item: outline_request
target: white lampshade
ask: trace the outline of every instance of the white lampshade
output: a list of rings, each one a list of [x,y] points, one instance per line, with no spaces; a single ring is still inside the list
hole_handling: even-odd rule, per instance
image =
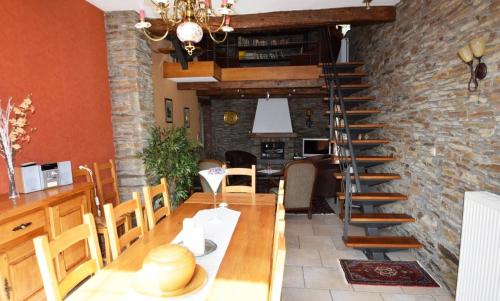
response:
[[[469,45],[475,57],[479,58],[483,56],[485,48],[485,42],[483,38],[476,38],[471,41]]]
[[[473,57],[472,51],[471,50],[469,46],[470,45],[467,45],[463,47],[458,51],[458,54],[462,60],[466,63],[468,63],[472,61]]]
[[[196,23],[189,21],[185,21],[178,26],[176,32],[177,32],[177,36],[181,42],[185,43],[188,42],[199,43],[201,40],[203,36],[203,31],[201,27]]]

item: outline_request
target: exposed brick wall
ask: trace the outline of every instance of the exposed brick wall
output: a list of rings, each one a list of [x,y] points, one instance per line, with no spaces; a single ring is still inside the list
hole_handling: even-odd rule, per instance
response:
[[[210,110],[205,109],[203,114],[211,114],[211,127],[205,126],[206,153],[214,155],[218,159],[223,160],[225,151],[232,150],[242,150],[252,153],[260,159],[260,143],[263,141],[274,142],[285,141],[286,160],[292,159],[295,152],[302,153],[302,138],[327,138],[329,133],[327,132],[328,120],[324,112],[328,109],[328,104],[320,99],[307,99],[289,98],[289,105],[293,130],[298,136],[297,138],[280,140],[275,138],[261,139],[252,139],[248,137],[252,129],[257,103],[257,99],[212,99]],[[240,118],[239,122],[235,125],[228,125],[224,123],[223,117],[225,111],[234,111],[238,113]],[[313,124],[310,129],[306,125],[306,109],[313,109],[313,114],[312,118]],[[210,150],[206,140],[210,137],[213,144]]]
[[[500,2],[495,0],[446,0],[403,0],[397,7],[397,19],[394,23],[352,28],[351,51],[352,59],[364,61],[373,87],[370,91],[377,99],[374,106],[384,111],[372,120],[387,124],[385,129],[373,135],[390,138],[391,144],[375,152],[397,155],[399,162],[384,165],[375,170],[382,172],[394,172],[402,175],[402,180],[390,182],[380,189],[408,194],[410,200],[385,207],[386,211],[407,213],[417,218],[417,222],[392,228],[397,232],[416,236],[425,247],[416,252],[418,259],[447,285],[451,291],[455,291],[460,242],[464,192],[474,190],[486,190],[500,194],[500,132],[499,128],[500,112]],[[483,60],[488,66],[488,77],[482,81],[478,92],[467,92],[468,68],[456,55],[458,49],[476,36],[483,36],[487,41],[487,49]]]
[[[138,152],[142,151],[147,141],[148,129],[155,125],[152,78],[152,70],[151,49],[147,38],[133,27],[138,17],[137,12],[127,11],[106,13],[106,30],[108,50],[108,57],[109,79],[111,92],[112,114],[113,133],[116,156],[116,161],[120,195],[122,200],[130,199],[133,191],[141,191],[143,186],[146,182],[145,170],[142,160],[136,157]]]

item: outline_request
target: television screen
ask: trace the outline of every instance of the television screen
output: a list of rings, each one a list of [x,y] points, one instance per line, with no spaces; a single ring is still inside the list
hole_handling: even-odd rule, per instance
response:
[[[305,138],[304,140],[303,138],[303,156],[305,157],[317,155],[325,155],[330,154],[330,144],[328,139],[314,139],[310,138],[310,139]]]

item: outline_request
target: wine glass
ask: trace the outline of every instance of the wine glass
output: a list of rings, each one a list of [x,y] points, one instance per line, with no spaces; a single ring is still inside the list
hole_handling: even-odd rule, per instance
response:
[[[225,177],[226,175],[225,169],[218,167],[217,168],[213,168],[206,170],[199,171],[199,174],[206,180],[210,187],[212,191],[213,195],[213,201],[215,216],[212,222],[220,222],[220,219],[218,218],[217,211],[217,203],[216,199],[217,191],[222,181]]]

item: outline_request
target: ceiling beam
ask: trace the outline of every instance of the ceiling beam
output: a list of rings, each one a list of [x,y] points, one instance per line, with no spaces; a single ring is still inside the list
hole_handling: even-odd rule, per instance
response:
[[[196,90],[200,91],[205,90],[230,90],[234,94],[236,90],[251,89],[278,89],[282,88],[286,89],[291,88],[320,88],[324,83],[324,79],[301,79],[299,80],[276,80],[272,81],[266,80],[242,81],[232,81],[210,82],[186,83],[178,83],[177,86],[178,90]]]
[[[225,99],[232,98],[230,99],[245,98],[265,98],[268,91],[271,97],[293,97],[312,98],[323,97],[328,95],[327,91],[323,89],[319,88],[270,88],[268,89],[238,89],[233,89],[219,90],[221,89],[213,90],[197,90],[197,96],[202,97],[206,96],[211,97],[217,99]]]
[[[304,28],[309,27],[319,27],[328,25],[343,24],[362,25],[389,22],[395,21],[396,15],[396,10],[394,6],[374,6],[368,10],[363,7],[354,7],[338,8],[315,10],[302,10],[262,13],[256,14],[234,15],[231,19],[231,26],[237,31],[247,31],[267,29]],[[164,32],[166,28],[161,19],[151,19],[147,21],[152,23],[151,31],[158,34]],[[219,24],[221,19],[213,17],[213,24]]]

